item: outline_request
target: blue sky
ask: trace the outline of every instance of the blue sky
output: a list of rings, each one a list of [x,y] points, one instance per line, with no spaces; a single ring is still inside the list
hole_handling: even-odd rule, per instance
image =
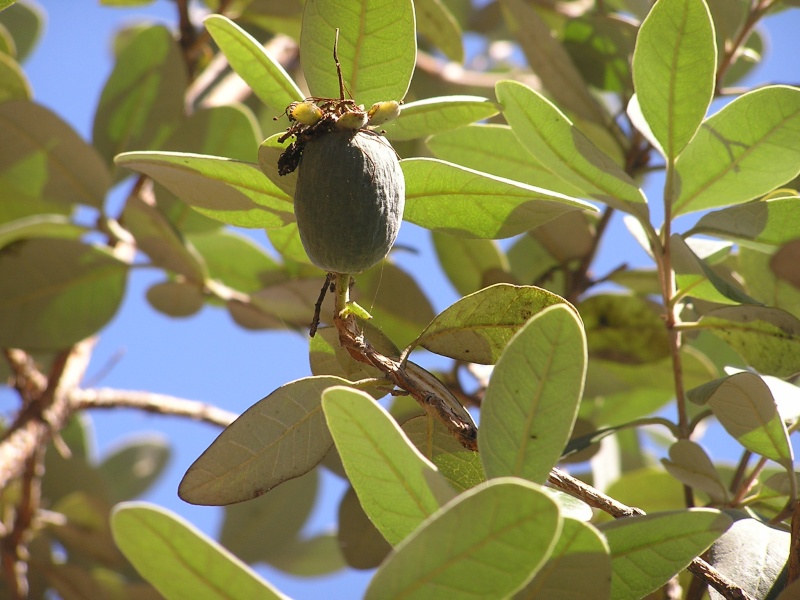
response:
[[[126,299],[117,316],[103,332],[87,377],[91,378],[113,360],[114,365],[97,385],[127,389],[146,390],[209,402],[239,413],[283,383],[309,375],[306,340],[301,335],[246,331],[235,325],[224,311],[208,307],[188,319],[169,319],[150,308],[143,297],[148,286],[162,278],[156,270],[137,269],[132,273]],[[60,115],[86,139],[90,139],[94,109],[112,65],[110,48],[114,29],[143,16],[174,25],[174,3],[161,0],[140,9],[103,8],[96,0],[40,1],[48,19],[40,45],[24,66],[32,84],[35,99]],[[219,524],[220,509],[190,506],[177,499],[176,486],[185,470],[218,434],[217,428],[176,418],[160,417],[129,410],[92,413],[99,456],[125,438],[143,433],[162,435],[170,441],[175,451],[165,476],[147,499],[179,513],[213,536]],[[772,38],[770,58],[751,77],[749,83],[761,83],[791,76],[791,83],[800,83],[800,68],[780,63],[779,58],[794,60],[800,55],[800,11],[794,10],[770,19]],[[346,598],[359,596],[370,576],[350,573],[325,579],[299,580],[268,569],[260,569],[279,589],[295,598]],[[434,265],[424,232],[404,223],[400,241],[423,248],[419,256],[404,256],[402,265],[421,275],[427,293],[439,310],[457,298]],[[620,223],[616,222],[600,255],[598,271],[603,272],[623,261],[646,265],[645,254],[632,244]],[[322,493],[328,495],[309,527],[317,531],[334,525],[339,498],[344,488],[331,477],[324,479]],[[13,405],[2,395],[0,410],[7,411]],[[652,198],[659,198],[658,189],[648,186]],[[255,232],[256,239],[266,244],[266,237]]]

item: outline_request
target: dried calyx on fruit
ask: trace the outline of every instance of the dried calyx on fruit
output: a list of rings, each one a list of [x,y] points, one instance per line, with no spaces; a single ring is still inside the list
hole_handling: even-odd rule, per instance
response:
[[[334,58],[339,78],[340,95],[339,99],[312,97],[289,105],[284,112],[291,122],[287,132],[278,139],[282,143],[293,136],[294,140],[281,155],[278,162],[279,175],[286,175],[299,167],[295,196],[295,212],[300,237],[307,254],[315,265],[331,273],[358,273],[374,265],[387,255],[396,238],[402,217],[405,195],[404,179],[397,155],[389,142],[372,128],[399,116],[401,103],[397,101],[378,102],[368,110],[347,96],[334,42]]]

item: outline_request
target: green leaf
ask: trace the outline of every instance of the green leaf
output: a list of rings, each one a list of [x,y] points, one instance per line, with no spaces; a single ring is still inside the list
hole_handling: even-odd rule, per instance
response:
[[[485,98],[476,96],[459,96],[448,96],[429,98],[408,103],[402,106],[400,117],[381,126],[390,140],[396,141],[413,139],[456,129],[490,117],[496,115],[500,110],[497,104]]]
[[[796,193],[747,203],[710,212],[702,216],[690,233],[703,233],[752,245],[747,242],[755,242],[758,247],[779,246],[800,237],[800,198]]]
[[[748,293],[758,301],[772,307],[784,310],[796,317],[800,317],[800,291],[791,284],[776,277],[771,268],[771,256],[760,251],[747,248],[744,244],[740,244],[738,262],[736,269],[745,282]]]
[[[408,221],[426,228],[464,237],[499,239],[519,234],[571,210],[583,209],[594,210],[593,206],[580,200],[532,186],[504,179],[435,159],[412,158],[400,161],[406,181],[406,201],[404,218]]]
[[[453,62],[462,63],[464,59],[464,52],[462,40],[462,31],[456,19],[446,4],[443,0],[416,0],[414,3],[415,15],[419,33],[441,50],[444,55]]]
[[[424,141],[435,157],[447,161],[466,167],[571,196],[579,196],[583,193],[581,189],[554,174],[540,163],[522,144],[509,126],[497,124],[474,124],[437,134]]]
[[[228,106],[215,106],[198,110],[179,123],[177,127],[163,145],[163,149],[167,151],[186,152],[230,158],[241,161],[254,162],[256,158],[256,149],[262,137],[255,117],[247,107],[242,105],[232,105]]]
[[[685,501],[683,487],[677,480],[660,468],[645,467],[623,473],[621,477],[610,485],[606,491],[607,494],[625,504],[638,507],[648,512],[657,512],[673,510],[683,506]]]
[[[331,447],[332,440],[326,426],[320,402],[322,392],[328,387],[347,384],[347,380],[325,376],[304,378],[285,384],[252,406],[220,434],[217,438],[190,467],[179,484],[178,495],[188,503],[205,505],[226,505],[256,498],[283,482],[306,473],[320,462]]]
[[[427,517],[437,511],[440,505],[429,485],[426,475],[437,475],[436,467],[421,455],[386,411],[365,393],[351,388],[336,387],[324,392],[322,403],[328,425],[345,469],[365,512],[390,544],[396,545],[410,534]]]
[[[153,285],[148,288],[146,295],[148,301],[153,308],[166,315],[173,317],[187,317],[195,314],[201,310],[205,301],[205,296],[202,288],[190,282],[178,280],[167,280]]]
[[[278,138],[283,136],[286,132],[279,132],[269,137],[262,142],[258,150],[258,161],[259,167],[273,185],[277,186],[281,190],[290,197],[294,198],[297,179],[300,170],[296,170],[291,173],[284,175],[280,175],[278,171],[278,161],[281,155],[292,142],[291,138],[287,138],[284,142],[278,142]]]
[[[684,439],[676,441],[669,449],[669,459],[660,459],[667,471],[685,485],[706,492],[714,503],[726,503],[729,499],[728,491],[723,483],[717,470],[708,456],[700,445]]]
[[[260,313],[267,318],[267,323],[255,328],[273,328],[284,329],[288,327],[294,327],[300,329],[307,329],[315,309],[314,304],[324,283],[325,279],[321,277],[313,278],[292,279],[267,287],[249,295],[249,302],[245,306]],[[333,300],[329,299],[322,305],[322,315],[330,315],[333,311]],[[251,327],[245,322],[240,321],[237,314],[232,310],[231,314],[240,324],[246,327]],[[237,297],[230,301],[240,301]],[[229,303],[229,309],[233,306]]]
[[[603,294],[589,297],[578,305],[578,310],[584,321],[590,354],[594,357],[632,364],[641,364],[658,361],[669,355],[669,334],[664,326],[660,307],[651,301],[640,297],[615,294]]]
[[[153,205],[151,199],[143,195],[137,195],[128,197],[122,216],[122,221],[125,227],[133,236],[139,249],[149,256],[153,264],[186,277],[191,281],[198,283],[205,279],[205,267],[201,258],[167,219],[157,206]]]
[[[436,465],[440,472],[444,475],[455,490],[461,492],[474,487],[486,480],[478,452],[470,450],[461,445],[439,420],[424,415],[411,418],[402,425],[403,430],[411,441],[424,456]]]
[[[470,294],[496,282],[500,279],[507,279],[511,277],[508,271],[508,261],[497,243],[493,240],[471,239],[452,236],[437,232],[432,232],[432,241],[441,267],[457,291],[462,295]]]
[[[55,214],[39,214],[0,224],[0,249],[17,241],[32,238],[64,238],[76,240],[88,232],[88,228],[73,223],[68,217]]]
[[[416,59],[416,38],[414,8],[411,0],[399,0],[389,3],[378,0],[330,0],[326,2],[312,2],[305,6],[300,45],[300,53],[303,71],[312,95],[327,98],[340,98],[340,89],[332,53],[336,28],[339,28],[338,55],[345,84],[356,101],[368,107],[376,102],[403,99],[408,89]]]
[[[501,5],[509,31],[517,38],[532,70],[538,76],[549,93],[561,107],[579,117],[588,121],[605,125],[609,122],[609,117],[590,93],[585,82],[562,44],[552,33],[550,27],[534,8],[522,0],[501,0]],[[505,105],[505,101],[501,100],[498,93],[498,100]]]
[[[66,348],[99,331],[115,314],[123,298],[128,270],[128,266],[103,249],[84,244],[76,240],[52,238],[34,238],[6,246],[0,253],[0,347],[14,347],[29,350],[57,350]]]
[[[109,493],[109,500],[114,503],[132,499],[146,492],[162,474],[170,458],[171,450],[169,442],[163,436],[149,435],[141,435],[115,448],[106,456],[98,468],[106,482]]]
[[[315,502],[319,486],[319,475],[316,470],[286,482],[260,498],[224,507],[224,518],[219,535],[219,542],[239,558],[248,563],[263,562],[271,563],[273,558],[278,559],[285,548],[296,542],[299,538],[300,531],[311,513]]]
[[[625,518],[601,525],[600,529],[605,536],[611,551],[612,567],[611,600],[637,600],[657,589],[682,570],[697,556],[701,554],[731,525],[731,519],[718,511],[709,509],[689,509],[680,511]]]
[[[531,582],[521,591],[514,596],[515,600],[533,600],[537,599],[558,600],[574,600],[578,598],[608,598],[610,593],[611,575],[611,564],[608,545],[604,538],[593,525],[570,518],[564,518],[562,531],[550,556]]]
[[[343,497],[338,509],[338,537],[340,549],[348,565],[356,569],[372,569],[377,568],[392,548],[365,513],[353,488],[349,487]]]
[[[270,565],[286,573],[299,577],[311,577],[332,574],[344,568],[346,565],[340,549],[336,532],[325,532],[320,534],[295,540],[283,546],[280,552],[270,558]]]
[[[645,197],[635,182],[605,154],[590,142],[557,107],[529,87],[515,81],[501,81],[496,86],[497,99],[504,107],[503,114],[519,140],[543,166],[572,185],[584,191],[589,197],[626,212],[644,216],[648,214]]]
[[[12,100],[23,100],[28,101],[32,99],[32,90],[30,84],[21,67],[12,57],[4,53],[0,52],[0,103]]]
[[[12,31],[17,60],[22,63],[34,49],[40,37],[46,17],[45,13],[38,4],[18,2],[4,8],[0,14],[0,22],[8,31]]]
[[[538,482],[545,481],[550,470],[558,460],[570,436],[582,393],[586,369],[586,340],[580,320],[571,307],[560,304],[547,308],[536,315],[511,339],[493,371],[481,408],[481,426],[478,444],[487,477],[512,475]]]
[[[152,26],[138,31],[120,53],[113,71],[105,84],[95,116],[93,128],[93,143],[103,158],[110,164],[115,155],[130,150],[156,149],[164,142],[175,127],[184,117],[184,95],[187,83],[187,75],[180,48],[169,30],[162,26]]]
[[[611,14],[597,14],[586,13],[565,20],[563,34],[563,45],[586,83],[600,90],[625,93],[629,97],[633,87],[630,64],[630,57],[633,53],[636,35],[638,30],[634,23]]]
[[[402,598],[427,599],[473,597],[507,597],[526,583],[549,556],[561,529],[562,521],[557,504],[537,486],[522,480],[501,478],[463,493],[428,520],[398,547],[382,565],[368,587],[365,599]]]
[[[708,560],[715,569],[732,580],[753,598],[774,598],[783,586],[785,581],[782,576],[788,560],[791,546],[791,537],[789,533],[768,526],[754,519],[748,518],[740,518],[710,547]],[[723,596],[710,588],[709,592],[711,600],[723,600]]]
[[[725,429],[746,448],[790,468],[793,458],[793,454],[786,429],[770,389],[760,376],[747,372],[740,372],[723,379],[714,381],[690,392],[690,398],[695,402],[707,403]]]
[[[51,212],[35,210],[36,202],[46,202],[64,206],[69,210],[72,204],[82,204],[99,208],[103,205],[105,195],[111,184],[110,174],[95,150],[80,138],[70,126],[49,110],[33,102],[12,100],[0,104],[0,185],[3,190],[3,206],[0,210],[0,221],[7,221],[36,212]]]
[[[567,303],[564,299],[543,289],[531,286],[518,286],[507,284],[496,284],[462,298],[434,318],[406,352],[418,344],[432,352],[463,361],[482,364],[495,364],[511,339],[531,317],[540,313],[549,306]]]
[[[303,93],[276,59],[272,57],[256,39],[227,18],[221,15],[215,14],[204,19],[204,25],[232,67],[251,89],[256,96],[275,114],[282,113],[291,102],[303,100]]]
[[[641,111],[666,157],[673,161],[694,135],[704,118],[714,93],[717,58],[713,26],[708,8],[703,0],[662,0],[654,6],[640,27],[633,57],[633,81]]]
[[[170,152],[130,152],[119,156],[114,160],[118,165],[133,169],[151,177],[203,215],[231,225],[252,228],[270,228],[281,227],[294,221],[294,213],[291,198],[271,183],[261,172],[256,165],[218,157]]]
[[[679,179],[678,196],[673,206],[675,216],[699,210],[726,205],[739,204],[760,196],[789,181],[800,173],[800,89],[788,86],[769,86],[744,94],[704,121],[696,135],[681,154],[676,166]]]
[[[243,563],[217,543],[180,517],[161,508],[144,503],[124,503],[117,506],[112,513],[111,526],[115,541],[124,554],[142,576],[151,583],[169,600],[176,600],[190,597],[196,600],[214,600],[246,598],[262,598],[266,600],[287,599]]]
[[[776,308],[753,306],[735,306],[712,310],[701,317],[697,327],[707,329],[728,343],[735,350],[753,367],[763,373],[780,377],[787,377],[800,371],[800,321],[785,311]]]

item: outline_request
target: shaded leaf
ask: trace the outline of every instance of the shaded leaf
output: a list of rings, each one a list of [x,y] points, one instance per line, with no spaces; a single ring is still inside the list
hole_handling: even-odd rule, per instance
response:
[[[683,485],[661,468],[644,467],[624,473],[607,488],[606,493],[621,502],[630,506],[635,506],[652,513],[673,510],[684,506]]]
[[[435,317],[410,347],[421,346],[435,353],[472,363],[495,364],[509,341],[525,324],[531,317],[540,313],[550,306],[567,303],[564,299],[543,289],[531,286],[516,286],[508,284],[496,284],[462,298]]]
[[[263,562],[272,563],[272,559],[279,559],[284,549],[297,541],[301,529],[310,515],[315,502],[319,484],[319,476],[316,470],[286,482],[259,498],[225,507],[225,514],[219,535],[219,542],[239,558],[248,563]]]
[[[611,562],[608,545],[604,538],[592,525],[570,518],[564,518],[562,531],[550,556],[531,582],[514,596],[515,600],[533,600],[537,598],[552,600],[573,600],[577,598],[608,598],[610,593],[611,573]]]
[[[103,565],[119,568],[124,564],[124,560],[114,544],[108,522],[110,503],[82,489],[62,498],[52,506],[54,512],[62,515],[61,521],[51,525],[50,530],[57,540],[69,553],[98,562]]]
[[[184,95],[187,82],[187,75],[180,48],[168,29],[162,26],[152,26],[139,30],[118,55],[116,64],[103,89],[93,123],[93,143],[103,158],[110,164],[115,155],[130,150],[156,149],[161,145],[184,116]]]
[[[777,278],[790,284],[800,290],[800,275],[797,268],[798,262],[800,259],[800,240],[794,240],[780,247],[775,253],[770,260],[770,268]]]
[[[451,236],[437,232],[432,232],[432,240],[440,265],[455,288],[462,295],[467,295],[497,282],[491,280],[503,277],[511,277],[508,273],[508,261],[496,242],[489,240],[463,238]]]
[[[387,4],[378,0],[332,0],[327,2],[312,2],[305,6],[300,44],[300,55],[304,73],[312,95],[329,98],[339,98],[340,92],[335,65],[332,57],[335,29],[339,27],[338,55],[345,84],[357,102],[368,107],[376,102],[403,99],[409,86],[416,58],[416,33],[412,0],[398,0]]]
[[[252,406],[222,432],[185,473],[178,490],[179,496],[188,503],[206,505],[226,505],[256,498],[283,482],[306,473],[320,462],[331,447],[332,440],[326,426],[320,402],[322,392],[330,386],[347,385],[347,380],[326,376],[304,378],[285,384]]]
[[[496,86],[497,97],[503,106],[503,114],[517,137],[527,149],[545,168],[583,191],[591,198],[627,212],[644,216],[648,214],[643,193],[631,178],[605,154],[587,139],[558,108],[538,93],[523,84],[512,81],[501,81]]]
[[[785,311],[769,307],[749,306],[736,306],[712,310],[701,317],[698,326],[707,329],[724,340],[731,346],[753,367],[761,372],[781,377],[786,377],[800,371],[800,321]]]
[[[436,474],[436,467],[421,455],[386,411],[365,393],[349,388],[337,387],[324,393],[322,404],[327,422],[343,464],[365,512],[390,544],[396,545],[405,538],[427,517],[434,513],[440,506],[425,477],[425,472]]]
[[[354,490],[350,487],[343,497],[338,509],[338,520],[339,526],[338,533],[339,547],[348,565],[356,569],[373,569],[378,567],[392,548],[365,513]]]
[[[0,248],[21,240],[32,238],[63,238],[77,240],[87,232],[88,228],[75,224],[66,216],[54,214],[40,214],[14,220],[7,223],[0,224]]]
[[[33,209],[26,206],[32,203],[45,201],[63,205],[82,204],[100,208],[111,183],[110,174],[97,153],[62,119],[47,109],[35,103],[21,100],[15,100],[0,103],[0,179],[3,191],[3,207],[0,213],[0,220],[5,221],[30,214]]]
[[[155,284],[148,288],[146,295],[148,301],[155,309],[164,314],[173,317],[187,317],[195,314],[203,307],[205,299],[203,291],[195,284],[174,280],[169,280]]]
[[[296,170],[291,173],[284,175],[280,175],[278,171],[278,161],[280,156],[292,142],[292,138],[288,138],[281,143],[277,139],[283,136],[285,132],[281,132],[273,135],[264,140],[259,147],[258,152],[258,161],[259,167],[273,185],[277,186],[281,190],[290,197],[294,198],[297,179],[300,170]]]
[[[708,559],[711,565],[721,573],[735,581],[737,585],[754,598],[767,598],[778,592],[784,584],[781,580],[781,573],[785,566],[789,555],[790,541],[790,533],[769,527],[752,518],[743,518],[735,521],[730,528],[710,547]],[[723,596],[714,590],[709,588],[710,600],[722,600]]]
[[[637,600],[660,587],[689,564],[691,560],[706,550],[731,525],[731,519],[719,511],[708,509],[686,509],[686,510],[625,518],[601,525],[600,529],[607,539],[612,559],[612,571],[611,600]]]
[[[398,547],[381,566],[367,589],[366,600],[375,600],[384,598],[507,597],[526,583],[550,554],[561,528],[562,520],[556,503],[537,486],[526,481],[509,478],[500,478],[463,493],[428,520]]]
[[[252,113],[247,107],[240,105],[228,105],[199,109],[181,121],[163,145],[163,149],[167,151],[186,152],[230,158],[241,161],[255,162],[256,158],[256,148],[261,138],[258,125]]]
[[[640,27],[633,57],[633,79],[641,111],[666,157],[673,161],[694,135],[704,118],[714,92],[717,60],[713,26],[706,2],[698,0],[662,0],[653,7]]]
[[[678,195],[673,205],[674,215],[720,206],[742,203],[762,195],[797,176],[800,171],[800,90],[787,86],[768,86],[742,95],[703,122],[696,135],[682,153],[676,164],[678,179]]]
[[[540,163],[522,144],[509,126],[489,123],[491,124],[474,124],[431,136],[425,143],[435,157],[447,161],[466,167],[571,196],[579,196],[583,193],[581,189],[554,174]]]
[[[497,363],[481,406],[481,427],[478,443],[481,457],[488,478],[511,475],[535,481],[545,481],[550,470],[558,460],[569,438],[582,394],[586,368],[586,343],[582,325],[574,311],[565,305],[556,305],[545,309],[530,319],[509,342]]]
[[[614,294],[604,294],[589,297],[578,305],[578,310],[585,324],[589,351],[594,357],[633,364],[641,364],[658,361],[669,355],[669,335],[660,314],[660,308],[651,301],[637,296],[629,296]]]
[[[722,503],[727,501],[729,496],[727,489],[721,480],[720,476],[711,460],[700,445],[688,440],[678,440],[669,448],[669,459],[660,459],[666,470],[685,485],[702,491],[709,495],[712,501],[716,503]]]
[[[311,577],[332,574],[344,568],[346,564],[339,550],[336,534],[331,532],[327,532],[305,538],[298,539],[282,547],[281,552],[270,558],[270,565],[289,574],[300,577]]]
[[[270,182],[255,165],[224,158],[184,153],[160,152],[130,152],[115,158],[117,164],[140,172],[151,177],[203,215],[234,226],[257,228],[268,228],[281,227],[294,221],[294,213],[291,198]]]
[[[129,267],[101,248],[87,245],[76,240],[52,238],[36,238],[18,242],[4,248],[0,254],[0,346],[22,348],[27,350],[64,349],[100,330],[115,314],[122,300]]]
[[[563,44],[579,72],[586,83],[601,90],[630,93],[633,87],[630,64],[630,57],[633,52],[637,29],[631,22],[607,14],[587,14],[568,19],[564,25]]]
[[[450,10],[446,2],[442,0],[415,0],[414,5],[416,22],[419,29],[418,33],[424,36],[432,43],[441,50],[443,54],[452,61],[459,63],[464,61],[464,52],[462,40],[462,31],[456,19]]]
[[[106,456],[98,468],[106,482],[110,501],[114,503],[132,499],[146,492],[162,474],[170,458],[171,450],[169,442],[161,436],[147,435],[141,435],[118,447]]]
[[[476,171],[434,159],[412,158],[401,161],[406,183],[405,220],[429,229],[466,237],[499,239],[519,234],[571,210],[595,208],[589,204],[564,195]]]
[[[21,67],[12,57],[7,54],[0,52],[0,103],[12,100],[32,100],[32,91],[30,84]]]
[[[402,106],[401,114],[398,118],[381,126],[390,140],[396,141],[413,139],[456,129],[488,118],[498,113],[500,109],[497,105],[486,98],[475,96],[460,96],[453,95],[448,96],[429,98],[411,102]]]
[[[38,4],[18,2],[9,5],[0,12],[0,24],[4,25],[6,29],[12,32],[17,61],[23,62],[33,50],[38,42],[46,19],[45,13]]]
[[[180,517],[161,508],[144,503],[124,503],[116,506],[111,519],[111,526],[115,541],[125,555],[141,575],[169,600],[176,600],[189,597],[198,600],[249,598],[261,598],[268,600],[286,598],[242,562],[217,543]]]
[[[207,17],[204,21],[204,25],[234,70],[247,84],[256,96],[273,112],[277,114],[284,110],[291,102],[303,100],[303,94],[278,61],[271,56],[257,40],[223,15],[215,14]]]

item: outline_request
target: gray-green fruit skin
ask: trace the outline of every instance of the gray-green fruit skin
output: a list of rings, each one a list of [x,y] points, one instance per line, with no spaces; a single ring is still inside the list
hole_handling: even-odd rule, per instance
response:
[[[358,273],[374,265],[387,255],[397,236],[402,218],[405,196],[404,177],[396,154],[389,142],[379,136],[363,132],[339,131],[327,133],[311,140],[305,145],[300,162],[294,204],[297,223],[301,241],[312,263],[328,272],[345,273]]]

